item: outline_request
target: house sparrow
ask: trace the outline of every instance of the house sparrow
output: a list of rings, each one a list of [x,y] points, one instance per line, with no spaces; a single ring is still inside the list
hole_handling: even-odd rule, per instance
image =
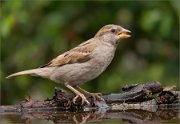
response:
[[[114,56],[117,46],[121,39],[124,39],[132,36],[128,33],[132,33],[129,30],[125,29],[120,26],[112,24],[108,24],[110,25],[106,25],[99,30],[94,37],[82,43],[76,47],[58,56],[51,61],[47,64],[38,68],[19,72],[9,75],[7,78],[20,75],[27,75],[40,76],[44,78],[47,78],[56,82],[57,83],[62,83],[73,92],[77,95],[73,98],[73,103],[75,103],[78,98],[81,98],[82,102],[82,104],[86,104],[91,105],[85,96],[88,95],[92,96],[94,99],[99,98],[101,98],[98,93],[90,93],[82,89],[77,85],[79,85],[96,78],[97,77],[106,69],[111,62]]]

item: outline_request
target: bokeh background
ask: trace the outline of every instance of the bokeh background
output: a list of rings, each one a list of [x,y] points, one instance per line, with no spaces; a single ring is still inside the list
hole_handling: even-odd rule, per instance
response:
[[[53,95],[54,87],[64,87],[63,85],[57,84],[52,81],[38,77],[24,76],[17,77],[7,80],[5,77],[12,73],[19,71],[38,67],[49,62],[52,59],[58,55],[70,49],[84,41],[94,36],[97,31],[103,26],[107,24],[117,24],[132,31],[132,37],[126,40],[121,41],[116,53],[115,57],[111,64],[103,74],[94,80],[93,80],[81,86],[89,91],[94,92],[110,93],[113,92],[120,92],[121,86],[132,83],[140,83],[150,81],[158,81],[165,85],[176,85],[179,89],[179,9],[179,4],[178,0],[164,1],[99,1],[87,2],[83,1],[75,2],[56,1],[48,0],[6,0],[1,2],[0,15],[1,15],[0,24],[1,48],[1,57],[0,80],[1,90],[0,94],[1,100],[1,104],[13,104],[23,100],[24,96],[30,96],[37,99],[44,99]]]

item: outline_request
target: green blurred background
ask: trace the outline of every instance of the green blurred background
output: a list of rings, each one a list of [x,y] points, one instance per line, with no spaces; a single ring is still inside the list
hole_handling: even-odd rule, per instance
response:
[[[114,60],[104,73],[96,79],[81,86],[89,91],[94,92],[110,93],[113,92],[120,92],[121,86],[132,83],[138,83],[150,81],[158,81],[165,85],[176,85],[179,89],[179,9],[179,2],[174,0],[168,1],[112,1],[101,1],[87,2],[83,1],[77,2],[71,2],[43,0],[6,0],[1,2],[0,15],[1,15],[0,24],[1,46],[1,66],[0,70],[1,88],[1,104],[14,104],[21,100],[27,95],[37,99],[44,99],[53,95],[54,87],[64,87],[63,85],[57,84],[52,81],[38,77],[24,76],[17,77],[7,80],[5,77],[12,73],[19,71],[38,67],[49,62],[52,59],[58,55],[70,49],[84,41],[94,36],[97,31],[103,26],[107,24],[117,24],[132,31],[132,37],[126,40],[123,40],[118,47]]]

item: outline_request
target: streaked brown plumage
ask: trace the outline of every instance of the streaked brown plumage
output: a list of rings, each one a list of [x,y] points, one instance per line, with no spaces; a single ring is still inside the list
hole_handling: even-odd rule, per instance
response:
[[[82,89],[77,85],[79,85],[86,82],[91,80],[99,76],[107,67],[111,62],[114,56],[115,51],[118,44],[120,40],[131,36],[127,33],[130,33],[130,31],[125,29],[120,26],[111,24],[110,24],[103,27],[98,31],[94,37],[82,43],[76,47],[58,56],[51,61],[47,64],[36,69],[27,70],[19,72],[18,72],[7,77],[8,78],[15,76],[21,75],[25,75],[27,74],[35,76],[39,76],[50,79],[58,83],[62,83],[72,91],[76,94],[76,96],[73,100],[74,104],[75,103],[77,98],[81,98],[83,103],[90,104],[84,95],[90,95],[94,97],[95,98],[100,98],[98,95],[100,94],[90,93]]]

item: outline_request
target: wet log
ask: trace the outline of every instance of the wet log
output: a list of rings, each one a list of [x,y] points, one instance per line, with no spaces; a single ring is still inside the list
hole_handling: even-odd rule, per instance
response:
[[[43,111],[41,112],[48,111],[55,111],[59,110],[62,111],[66,110],[73,111],[79,110],[86,111],[102,108],[107,108],[111,110],[119,110],[138,109],[156,111],[157,107],[180,107],[180,91],[175,91],[167,90],[163,89],[163,86],[158,82],[146,82],[148,83],[140,84],[133,84],[124,86],[122,89],[125,92],[121,93],[101,95],[104,100],[105,101],[99,100],[95,100],[91,97],[88,97],[88,100],[91,104],[91,106],[82,105],[80,98],[75,105],[72,101],[72,100],[74,96],[73,94],[66,91],[60,88],[55,88],[54,96],[52,98],[44,100],[36,100],[29,98],[31,97],[26,97],[20,104],[9,106],[0,106],[0,112],[36,112]]]

